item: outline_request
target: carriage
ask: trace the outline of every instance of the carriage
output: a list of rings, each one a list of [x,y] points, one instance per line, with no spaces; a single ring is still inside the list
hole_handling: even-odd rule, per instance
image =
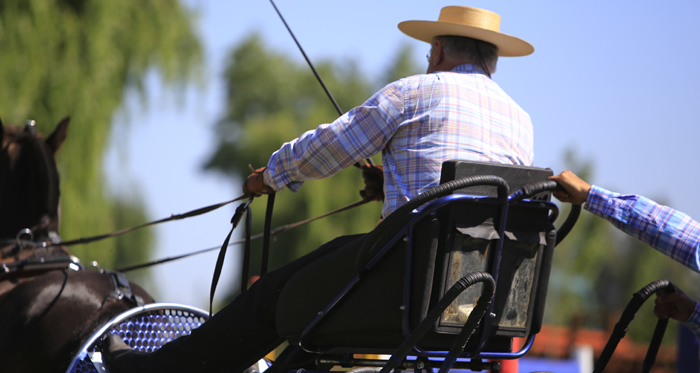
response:
[[[318,353],[315,369],[327,370],[334,366],[362,366],[425,370],[444,364],[445,371],[454,366],[475,369],[498,369],[498,362],[485,360],[518,358],[527,352],[541,326],[552,255],[557,242],[562,240],[575,221],[575,212],[558,234],[553,224],[558,216],[558,207],[550,201],[549,191],[557,185],[547,179],[551,170],[464,161],[445,163],[441,186],[411,201],[374,230],[357,259],[358,275],[326,306],[306,312],[279,312],[278,329],[291,342],[271,371],[285,371],[284,360],[292,360],[298,349]],[[108,323],[86,342],[69,371],[103,371],[99,340],[109,333],[118,333],[133,348],[148,352],[202,322],[206,312],[178,305],[153,304],[131,310]],[[278,309],[299,310],[307,302],[301,294],[307,286],[306,282],[323,270],[323,264],[309,270],[313,275],[301,273],[292,278],[281,295]],[[394,354],[390,360],[352,358],[357,354]],[[520,351],[512,352],[512,337],[525,337],[529,340]],[[381,304],[362,302],[363,298],[376,299],[377,288],[385,296]],[[319,315],[309,323],[308,312]],[[175,325],[165,325],[165,319],[174,321]],[[509,193],[511,187],[518,192]]]
[[[553,173],[549,169],[464,161],[445,162],[440,185],[409,201],[368,234],[355,260],[355,276],[347,283],[330,285],[321,290],[330,302],[318,303],[304,296],[312,281],[332,269],[319,264],[300,271],[284,287],[278,305],[277,330],[290,343],[272,365],[262,361],[250,371],[286,372],[302,368],[314,371],[327,371],[335,367],[354,368],[359,372],[402,370],[447,372],[452,368],[499,371],[499,360],[517,359],[526,354],[541,328],[554,249],[575,224],[580,208],[572,208],[564,223],[555,228],[560,209],[549,199],[557,184],[547,179]],[[50,208],[34,217],[38,224],[19,221],[31,229],[12,227],[20,232],[3,250],[3,269],[0,273],[0,284],[9,283],[11,288],[0,296],[0,306],[28,291],[40,292],[58,283],[63,291],[47,301],[45,322],[60,322],[64,329],[80,330],[61,340],[46,338],[61,347],[53,355],[64,355],[49,364],[67,364],[67,372],[108,372],[102,357],[102,339],[115,333],[134,349],[149,353],[204,324],[209,316],[205,311],[185,305],[153,302],[149,295],[115,271],[88,271],[62,247],[35,243],[50,242],[57,215],[58,187],[53,155],[65,137],[67,121],[45,140],[38,138],[30,125],[21,134],[5,131],[2,158],[2,203],[8,203],[4,193],[15,188],[16,176],[9,173],[10,157],[8,144],[40,149],[38,161],[53,165],[41,184],[49,189],[34,192],[47,196],[42,203]],[[95,284],[78,308],[74,300],[67,301],[63,290],[77,288],[91,282]],[[299,352],[313,352],[316,358],[300,367],[290,365]],[[18,353],[16,362],[3,359],[4,366],[33,367],[26,354]],[[513,338],[525,338],[524,346],[514,351]],[[14,351],[33,350],[20,342]],[[65,319],[67,308],[75,317]],[[648,294],[667,284],[661,283]],[[56,325],[42,325],[53,330]]]

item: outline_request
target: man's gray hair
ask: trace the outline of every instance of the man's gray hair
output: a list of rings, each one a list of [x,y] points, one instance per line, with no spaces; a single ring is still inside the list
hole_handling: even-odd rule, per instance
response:
[[[447,35],[443,35],[435,38],[442,43],[442,48],[446,56],[448,56],[454,59],[471,61],[479,65],[483,63],[484,67],[488,67],[494,72],[498,57],[498,49],[495,45],[488,42],[467,37]]]

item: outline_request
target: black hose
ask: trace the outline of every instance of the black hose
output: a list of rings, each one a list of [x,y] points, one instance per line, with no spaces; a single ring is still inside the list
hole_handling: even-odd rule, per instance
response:
[[[656,325],[653,335],[643,362],[642,373],[649,373],[651,369],[655,363],[656,357],[665,333],[669,321],[668,317],[663,319],[659,319]],[[666,292],[671,293],[676,292],[674,287],[670,282],[666,288],[665,287]]]
[[[616,325],[603,351],[598,359],[595,363],[594,373],[601,373],[605,368],[616,348],[619,342],[625,335],[628,328],[636,313],[650,296],[660,290],[673,285],[666,279],[653,282],[649,284],[634,294],[632,298],[624,310],[620,319]]]
[[[462,352],[468,340],[478,325],[492,300],[495,290],[495,283],[492,276],[485,272],[475,272],[463,277],[452,286],[439,301],[438,303],[420,323],[413,332],[401,345],[394,353],[384,367],[382,368],[381,373],[387,373],[401,364],[404,359],[420,340],[434,325],[436,321],[448,306],[465,290],[476,283],[481,282],[485,285],[475,307],[470,314],[450,353],[456,352],[461,346]]]
[[[495,294],[495,282],[491,276],[479,275],[479,282],[483,282],[484,286],[482,294],[469,316],[465,324],[450,349],[448,354],[443,363],[438,373],[446,373],[453,367],[457,359],[463,352],[470,338],[477,328],[481,320],[487,312],[492,299]]]
[[[529,184],[524,186],[516,192],[511,200],[511,203],[519,201],[525,198],[529,198],[539,193],[549,191],[556,189],[558,185],[555,181],[551,180],[547,180]]]
[[[539,193],[547,191],[552,191],[561,187],[558,183],[552,180],[547,180],[524,186],[514,194],[514,198],[509,202],[513,203],[521,200],[525,198],[529,198]],[[570,211],[565,221],[558,230],[555,246],[557,245],[568,235],[575,224],[581,212],[581,205],[572,205]]]
[[[568,215],[566,219],[562,225],[561,225],[557,231],[557,235],[556,239],[555,246],[559,244],[570,232],[577,221],[577,220],[580,215],[581,209],[581,205],[572,205]]]
[[[411,217],[411,211],[431,200],[451,194],[455,190],[476,185],[486,185],[497,186],[498,198],[507,198],[509,191],[508,186],[504,179],[491,175],[479,175],[453,180],[435,187],[425,192],[410,200],[393,212],[385,219],[373,230],[367,234],[358,254],[356,262],[359,271],[363,271],[366,265],[374,254],[375,248],[381,248],[401,229],[407,224]]]

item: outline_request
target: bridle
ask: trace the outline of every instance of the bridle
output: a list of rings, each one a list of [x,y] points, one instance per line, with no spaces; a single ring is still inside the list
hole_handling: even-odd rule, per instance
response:
[[[83,267],[77,257],[71,255],[66,248],[59,245],[49,246],[46,242],[60,243],[61,239],[56,231],[58,215],[58,176],[55,166],[51,161],[52,157],[47,147],[37,135],[34,120],[28,120],[22,131],[12,131],[11,139],[4,144],[0,156],[3,162],[4,184],[10,172],[11,152],[12,145],[19,144],[23,147],[30,147],[36,150],[36,165],[47,170],[45,178],[47,189],[47,196],[45,201],[47,213],[42,214],[35,225],[19,229],[15,236],[0,238],[0,280],[30,277],[50,270],[67,268],[77,270]],[[55,210],[55,217],[51,216]]]
[[[27,245],[28,242],[47,242],[45,241],[34,241],[33,230],[26,228],[19,231],[14,241],[8,240],[3,240],[0,246],[0,281],[7,280],[15,280],[32,277],[54,270],[61,269],[68,269],[76,271],[80,270],[84,268],[79,259],[71,254],[65,247],[59,246],[33,245]]]
[[[35,236],[45,236],[49,238],[58,238],[57,234],[59,211],[59,199],[60,195],[58,173],[50,150],[41,137],[37,136],[34,120],[27,120],[23,131],[12,131],[10,135],[5,131],[3,142],[4,142],[0,155],[2,161],[0,173],[0,191],[4,196],[11,192],[6,191],[11,186],[18,189],[25,187],[24,183],[16,185],[7,182],[13,180],[12,176],[19,164],[26,162],[31,162],[31,167],[43,170],[37,180],[29,181],[46,189],[38,194],[43,196],[35,203],[40,203],[40,206],[33,209],[40,212],[32,212],[33,206],[0,206],[6,212],[12,208],[17,210],[10,212],[18,214],[30,214],[30,221],[38,221],[34,226],[20,226],[15,229],[29,228]],[[20,147],[22,152],[17,155],[13,154],[13,145]],[[16,233],[4,231],[5,239],[8,235],[12,235]],[[23,155],[27,152],[32,152],[34,155]],[[13,200],[9,198],[5,198],[6,203]],[[0,239],[0,246],[6,243]],[[2,216],[8,217],[8,213]]]

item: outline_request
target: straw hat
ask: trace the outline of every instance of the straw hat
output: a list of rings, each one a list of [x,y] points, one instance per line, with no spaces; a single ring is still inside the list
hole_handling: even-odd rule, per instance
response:
[[[534,50],[533,46],[525,40],[499,32],[501,18],[498,14],[484,9],[462,6],[448,6],[441,9],[438,21],[402,21],[398,26],[400,30],[409,36],[431,44],[433,37],[444,35],[464,36],[488,42],[498,46],[498,56],[523,56],[531,54]]]

